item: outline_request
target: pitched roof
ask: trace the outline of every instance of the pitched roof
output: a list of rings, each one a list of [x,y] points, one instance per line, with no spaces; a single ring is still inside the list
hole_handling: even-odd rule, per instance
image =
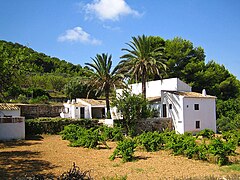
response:
[[[18,110],[21,109],[17,106],[13,104],[1,103],[0,104],[0,110]]]
[[[157,96],[153,97],[147,97],[147,100],[151,102],[158,101],[162,100],[161,99],[161,96]]]
[[[191,98],[217,98],[214,96],[208,95],[204,96],[202,93],[192,92],[188,92],[174,91],[168,91],[166,92],[170,92],[170,93],[186,97]]]
[[[106,101],[105,100],[101,100],[89,99],[80,99],[92,105],[104,105],[105,106],[106,105]]]

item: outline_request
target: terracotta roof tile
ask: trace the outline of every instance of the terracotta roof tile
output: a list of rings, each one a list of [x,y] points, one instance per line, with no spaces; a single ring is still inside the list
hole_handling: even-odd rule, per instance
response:
[[[160,101],[161,100],[161,96],[157,96],[153,97],[147,97],[147,100],[151,102],[156,101]]]
[[[80,99],[92,105],[106,105],[106,101],[105,100],[101,100],[89,99]]]
[[[172,93],[173,94],[180,95],[185,97],[194,98],[217,98],[215,96],[207,95],[205,96],[200,93],[194,92],[188,92],[174,91],[166,91]]]
[[[0,110],[18,110],[21,109],[17,106],[13,104],[1,103],[0,104]]]

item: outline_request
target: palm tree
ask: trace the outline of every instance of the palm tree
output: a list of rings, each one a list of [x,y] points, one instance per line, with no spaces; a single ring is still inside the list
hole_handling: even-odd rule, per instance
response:
[[[116,66],[111,72],[112,66],[112,55],[108,56],[108,54],[102,53],[101,55],[97,54],[95,58],[91,58],[93,61],[93,63],[84,63],[90,68],[88,71],[88,75],[90,82],[91,87],[96,88],[98,89],[97,93],[102,92],[106,93],[105,94],[106,103],[107,111],[107,118],[111,118],[110,111],[110,103],[109,99],[111,90],[111,88],[116,88],[116,86],[121,86],[123,81],[122,81],[124,77],[122,74],[118,73],[118,69]]]
[[[124,48],[121,50],[127,51],[127,54],[124,54],[121,58],[125,60],[122,60],[118,65],[121,70],[121,71],[127,73],[133,80],[133,78],[137,81],[141,80],[142,84],[142,93],[144,98],[146,99],[146,83],[150,75],[156,75],[161,76],[161,73],[166,71],[166,66],[163,59],[162,60],[162,55],[161,51],[162,47],[152,47],[151,40],[151,38],[147,36],[144,35],[136,37],[132,37],[132,41],[129,43],[125,43],[131,48],[129,49]]]

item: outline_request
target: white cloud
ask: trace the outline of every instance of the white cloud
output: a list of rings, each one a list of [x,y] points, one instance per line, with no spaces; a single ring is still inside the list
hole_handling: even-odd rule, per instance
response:
[[[95,0],[91,3],[89,3],[84,6],[85,10],[88,15],[94,15],[101,20],[111,20],[115,21],[119,20],[119,17],[125,15],[129,15],[140,16],[140,13],[137,11],[132,9],[125,1],[126,0]]]
[[[74,42],[78,42],[87,43],[95,45],[100,45],[101,43],[101,41],[96,39],[92,37],[91,36],[91,35],[86,32],[80,27],[75,27],[75,28],[67,30],[66,31],[64,34],[58,37],[58,41],[63,42],[67,41]]]

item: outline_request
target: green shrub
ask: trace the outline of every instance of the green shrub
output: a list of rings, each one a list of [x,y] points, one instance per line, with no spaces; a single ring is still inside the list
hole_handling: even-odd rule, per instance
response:
[[[209,129],[205,129],[197,133],[196,137],[199,138],[197,137],[202,136],[204,138],[212,139],[215,133],[213,130]]]
[[[230,155],[234,154],[235,150],[236,150],[236,146],[231,142],[225,142],[223,141],[219,138],[215,138],[214,140],[213,138],[208,146],[208,152],[210,155],[214,155],[217,159],[217,162],[219,166],[224,165],[228,163],[228,155]]]
[[[111,159],[109,160],[114,160],[117,156],[121,158],[122,158],[123,163],[124,162],[128,162],[133,160],[134,156],[133,157],[135,149],[137,146],[135,142],[133,141],[135,140],[129,139],[124,139],[124,140],[119,142],[116,148],[113,153],[109,158]]]
[[[75,147],[80,147],[93,148],[97,148],[99,140],[100,140],[100,136],[98,132],[98,130],[96,130],[92,129],[92,128],[88,130],[84,128],[79,128],[77,132],[76,139],[75,139],[72,141],[70,141],[70,146]]]
[[[60,132],[60,136],[61,135],[63,140],[69,140],[70,142],[74,142],[72,141],[77,140],[77,132],[80,128],[80,126],[74,124],[70,124],[70,125],[64,127],[64,130]]]
[[[227,142],[231,142],[236,144],[236,146],[239,146],[240,144],[240,131],[236,131],[232,130],[234,131],[227,131],[222,133],[222,138],[226,140]]]
[[[25,127],[26,135],[46,134],[59,134],[64,128],[64,126],[66,126],[70,124],[75,124],[80,126],[83,127],[89,128],[98,126],[98,122],[97,120],[81,119],[76,120],[64,118],[38,118],[36,119],[30,119],[25,121]]]
[[[61,136],[62,134],[62,139],[69,140],[70,142],[70,146],[77,147],[82,146],[80,147],[93,148],[97,148],[97,146],[101,143],[107,147],[108,148],[109,148],[106,143],[107,140],[115,141],[117,140],[121,140],[123,139],[123,135],[120,128],[112,128],[104,126],[100,126],[99,128],[92,128],[88,129],[81,127],[78,125],[67,125],[69,126],[65,126],[63,131],[60,132]]]
[[[40,104],[47,103],[49,99],[50,98],[46,95],[42,95],[44,96],[39,96],[35,98],[30,99],[29,102],[31,104],[35,104],[39,103]]]
[[[197,147],[196,140],[192,135],[188,134],[181,135],[177,134],[170,136],[166,144],[166,148],[172,150],[174,155],[184,155],[188,157],[188,158],[192,158],[195,153],[196,155],[198,150]]]
[[[119,127],[115,127],[113,128],[105,126],[101,126],[100,125],[99,130],[101,137],[101,139],[104,141],[119,141],[123,140],[124,136],[123,137],[122,129]]]
[[[157,132],[145,132],[135,138],[138,146],[142,146],[143,147],[149,152],[157,151],[163,148],[164,141],[163,138],[162,134]]]

